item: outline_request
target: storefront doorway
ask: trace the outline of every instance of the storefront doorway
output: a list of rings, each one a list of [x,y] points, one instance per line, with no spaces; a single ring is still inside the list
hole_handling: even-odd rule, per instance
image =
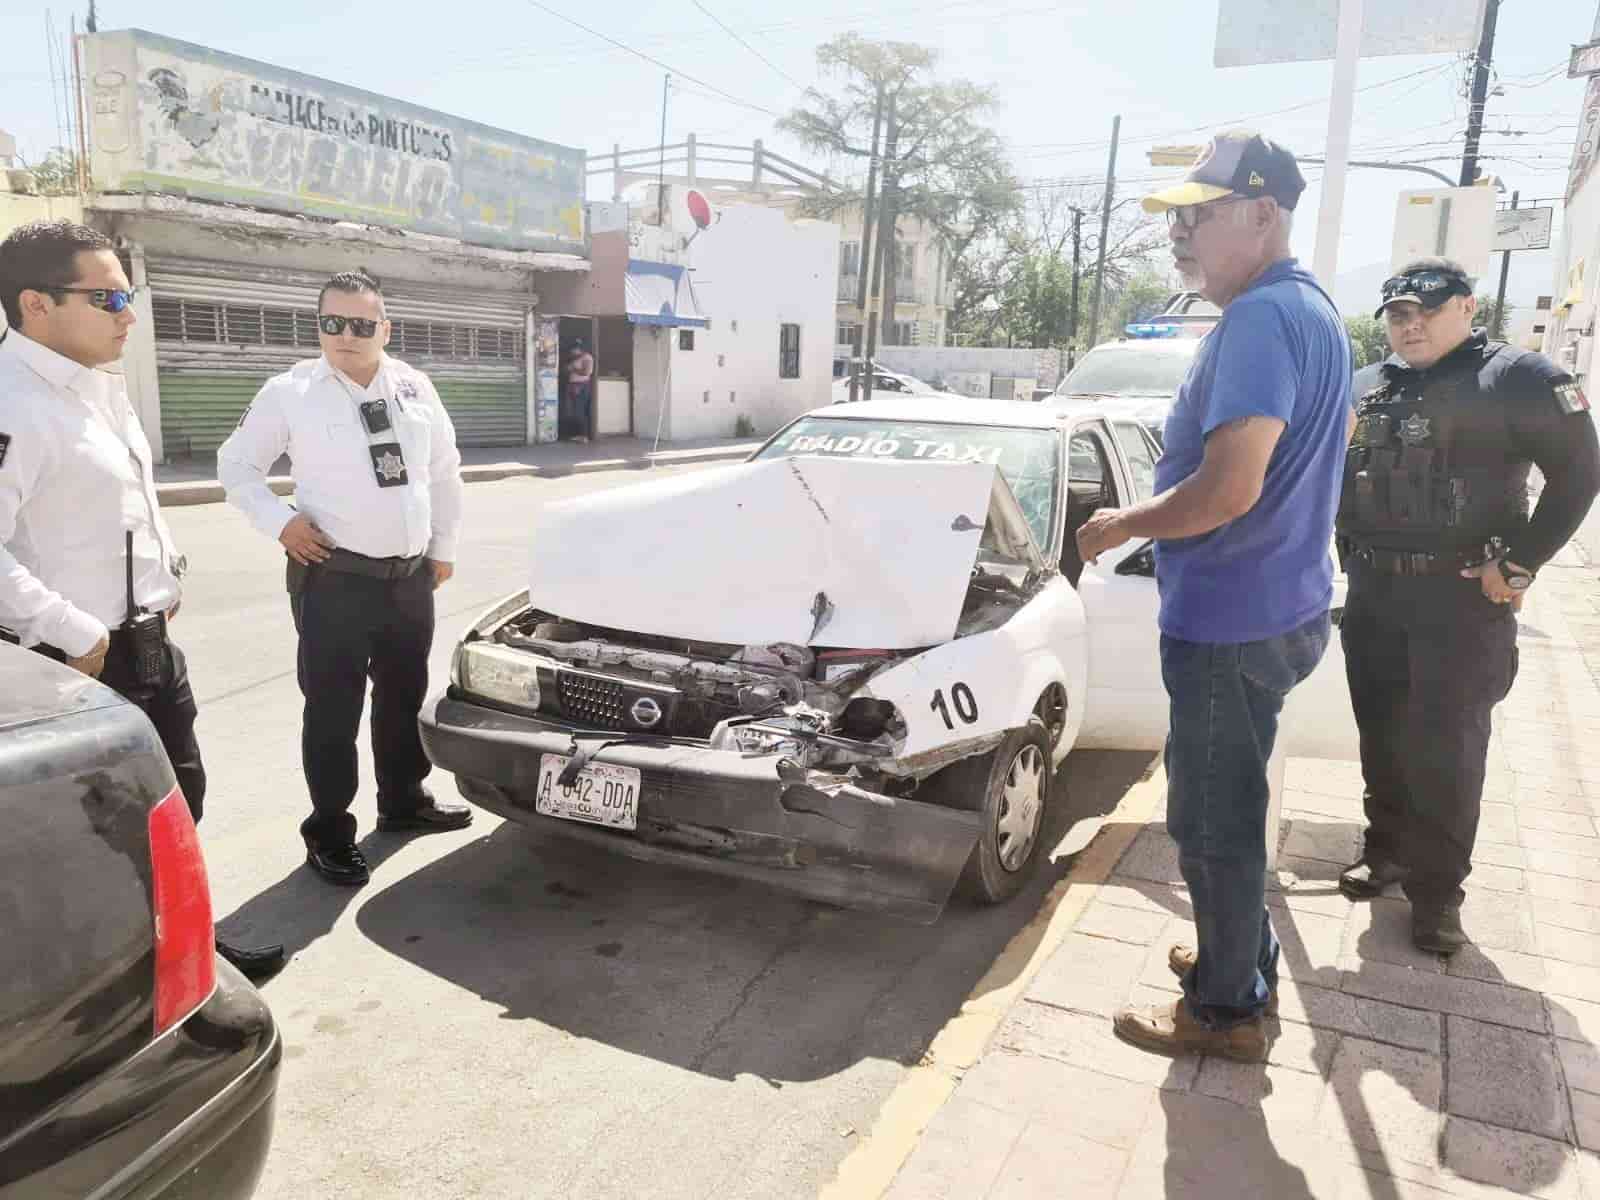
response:
[[[560,397],[558,437],[561,441],[586,441],[596,436],[595,421],[595,395],[601,364],[594,319],[589,317],[562,316],[559,321],[559,367]],[[587,367],[587,380],[575,376],[575,367]]]

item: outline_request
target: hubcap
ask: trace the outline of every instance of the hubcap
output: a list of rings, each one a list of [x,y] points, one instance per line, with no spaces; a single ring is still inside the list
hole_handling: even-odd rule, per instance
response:
[[[1009,872],[1019,871],[1028,861],[1041,824],[1044,771],[1043,757],[1036,746],[1028,745],[1021,749],[1010,764],[1000,798],[1000,808],[997,820],[997,852],[1002,867]]]

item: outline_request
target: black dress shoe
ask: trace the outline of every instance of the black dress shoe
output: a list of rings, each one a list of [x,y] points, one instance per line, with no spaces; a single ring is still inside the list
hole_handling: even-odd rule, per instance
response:
[[[377,829],[381,832],[407,832],[430,833],[462,829],[470,825],[473,818],[472,810],[466,805],[441,804],[427,796],[425,802],[416,809],[400,813],[380,814],[377,821]]]
[[[1414,906],[1412,918],[1413,942],[1419,949],[1441,955],[1453,955],[1470,942],[1462,926],[1459,907],[1453,906],[1434,908],[1418,908]]]
[[[282,968],[285,962],[285,952],[282,944],[248,948],[231,945],[218,938],[216,942],[216,952],[250,980],[257,981],[267,978]]]
[[[354,843],[327,847],[307,847],[307,863],[311,868],[329,882],[343,886],[358,886],[366,884],[370,877],[368,865],[361,851]]]
[[[1339,876],[1339,890],[1351,899],[1371,899],[1380,895],[1387,887],[1404,881],[1410,874],[1410,869],[1388,859],[1371,859],[1365,857],[1346,869]]]

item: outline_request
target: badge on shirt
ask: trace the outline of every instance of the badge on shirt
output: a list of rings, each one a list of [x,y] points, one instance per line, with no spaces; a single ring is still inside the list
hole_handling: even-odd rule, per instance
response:
[[[372,459],[375,478],[380,489],[408,484],[408,475],[401,448],[397,442],[368,445]]]
[[[1431,420],[1419,414],[1414,414],[1400,425],[1400,437],[1408,446],[1420,446],[1429,439],[1431,432]]]
[[[418,388],[414,381],[407,379],[401,379],[396,386],[397,399],[406,400],[416,400],[418,396]]]
[[[1590,406],[1586,396],[1576,380],[1554,387],[1554,394],[1559,407],[1564,413],[1571,414],[1588,410]]]
[[[0,433],[0,467],[3,467],[5,460],[11,441],[11,435]]]

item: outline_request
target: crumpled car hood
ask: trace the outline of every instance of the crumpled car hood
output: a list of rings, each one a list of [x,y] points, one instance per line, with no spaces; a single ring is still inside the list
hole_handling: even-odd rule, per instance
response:
[[[1038,555],[1014,499],[994,466],[981,463],[880,462],[819,457],[764,460],[571,498],[546,505],[534,514],[530,603],[544,611],[593,625],[698,641],[753,645],[780,643],[894,650],[929,646],[953,639],[987,522],[991,532],[987,549],[1039,565]]]

